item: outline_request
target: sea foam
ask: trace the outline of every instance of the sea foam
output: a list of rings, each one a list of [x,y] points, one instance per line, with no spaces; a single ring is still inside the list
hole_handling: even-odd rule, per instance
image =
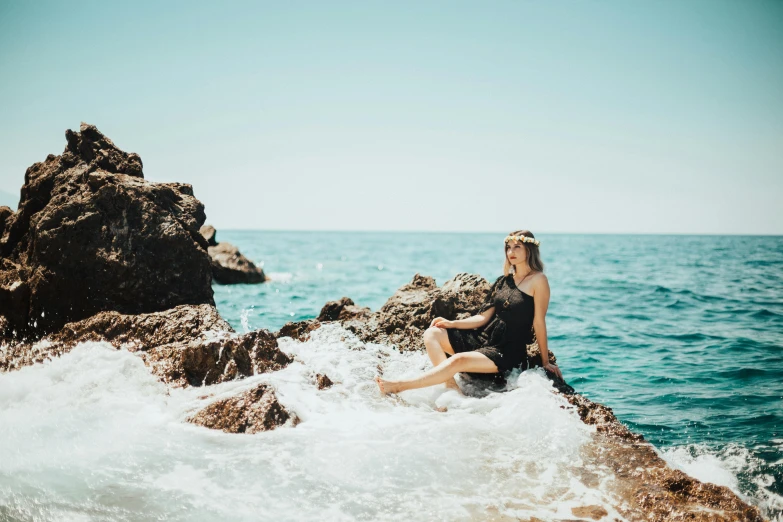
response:
[[[613,497],[612,471],[593,464],[583,450],[594,434],[539,371],[527,371],[511,379],[508,391],[477,397],[463,396],[439,386],[382,397],[372,379],[379,372],[390,378],[411,376],[431,366],[425,353],[401,353],[389,347],[363,343],[338,325],[328,324],[313,332],[306,343],[282,338],[279,346],[296,360],[280,371],[204,388],[171,389],[155,380],[135,354],[100,343],[83,343],[61,358],[0,376],[0,517],[28,520],[203,520],[230,519],[419,520],[554,519],[573,518],[571,507],[601,504],[611,518],[623,519],[613,508],[623,501]],[[280,402],[304,421],[298,425],[255,435],[231,435],[188,424],[186,419],[208,403],[240,392],[262,382],[273,384]],[[314,382],[315,373],[327,374],[335,385],[320,392]]]

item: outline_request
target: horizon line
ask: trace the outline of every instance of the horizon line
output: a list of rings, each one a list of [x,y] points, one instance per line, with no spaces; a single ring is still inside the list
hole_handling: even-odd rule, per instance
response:
[[[324,233],[387,233],[392,234],[399,233],[422,234],[506,234],[507,232],[500,231],[426,230],[382,229],[301,229],[297,228],[285,229],[239,228],[215,228],[218,233],[222,231],[231,232],[301,232]],[[549,232],[539,232],[535,235],[584,235],[649,236],[688,236],[701,237],[705,236],[760,237],[783,237],[783,234],[777,233],[766,234],[762,233],[736,233],[684,232],[575,232],[551,231]]]

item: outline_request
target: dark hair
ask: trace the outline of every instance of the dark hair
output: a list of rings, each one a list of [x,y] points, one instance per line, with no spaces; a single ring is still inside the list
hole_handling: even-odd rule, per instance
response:
[[[539,248],[536,244],[524,242],[523,245],[527,251],[527,262],[529,267],[533,270],[544,272],[544,265],[541,259]],[[506,251],[507,243],[504,241],[504,255],[505,259],[504,268],[504,275],[510,275],[512,266],[508,259]],[[525,230],[518,230],[508,234],[512,236],[526,236],[534,239],[535,237],[532,232]]]

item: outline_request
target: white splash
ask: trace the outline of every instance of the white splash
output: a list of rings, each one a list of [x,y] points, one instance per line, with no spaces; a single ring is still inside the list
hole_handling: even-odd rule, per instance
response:
[[[609,520],[622,518],[610,507],[616,504],[603,485],[612,480],[605,470],[598,487],[581,480],[586,465],[579,450],[592,434],[539,372],[526,372],[514,380],[511,391],[479,398],[465,397],[439,387],[407,392],[397,398],[381,397],[372,379],[381,365],[386,376],[413,375],[431,364],[423,353],[401,353],[380,345],[364,344],[338,325],[324,325],[305,343],[283,338],[280,346],[296,360],[281,371],[205,388],[170,389],[156,381],[136,355],[101,343],[84,343],[65,356],[51,362],[0,375],[0,517],[53,520],[265,520],[476,520],[537,517],[542,520],[573,518],[571,507],[600,504],[609,512]],[[254,435],[230,435],[188,424],[185,419],[209,402],[245,390],[261,382],[272,383],[281,403],[304,421],[296,427]],[[315,373],[327,374],[336,385],[320,392],[313,381]]]

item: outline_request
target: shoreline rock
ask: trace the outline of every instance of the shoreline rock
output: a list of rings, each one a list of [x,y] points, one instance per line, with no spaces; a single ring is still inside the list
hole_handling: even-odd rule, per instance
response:
[[[213,280],[220,284],[257,284],[265,282],[267,279],[262,269],[258,267],[238,251],[237,247],[229,243],[216,241],[216,229],[210,225],[201,226],[200,233],[208,243],[208,253],[210,257]]]

